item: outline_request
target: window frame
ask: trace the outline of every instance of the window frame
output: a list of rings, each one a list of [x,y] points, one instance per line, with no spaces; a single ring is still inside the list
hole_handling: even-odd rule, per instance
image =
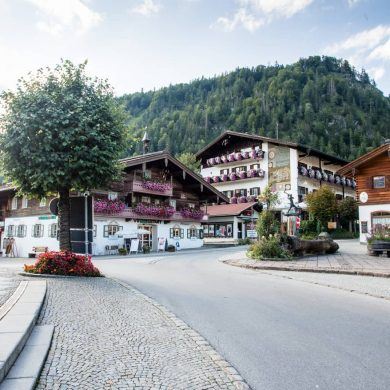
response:
[[[18,208],[18,197],[14,196],[11,201],[11,210],[17,210]]]
[[[58,223],[51,223],[48,227],[48,237],[51,238],[57,238],[58,236]],[[55,234],[53,234],[53,228],[55,225]]]
[[[16,237],[21,238],[26,237],[27,231],[27,225],[23,224],[19,225],[18,225],[16,229]]]
[[[123,226],[122,226],[115,222],[116,223],[110,223],[106,225],[103,226],[103,237],[108,238],[111,236],[115,235],[117,232],[123,230]],[[117,228],[115,232],[112,234],[110,234],[110,228],[113,229],[111,228],[115,227]],[[112,233],[112,230],[111,231]]]
[[[7,225],[7,233],[6,231],[7,238],[11,238],[15,236],[15,225],[11,224],[13,225]]]
[[[25,195],[22,199],[22,209],[28,208],[28,201],[29,201],[27,197]]]
[[[32,237],[36,238],[40,238],[43,237],[44,233],[44,225],[42,224],[37,223],[32,226],[32,231],[31,233]]]
[[[386,187],[386,177],[387,176],[383,175],[372,176],[372,185],[373,189],[385,189]],[[380,180],[384,179],[383,180],[383,186],[376,186],[375,182],[379,179]]]
[[[46,197],[42,197],[39,202],[39,207],[46,207],[47,203],[47,199]]]

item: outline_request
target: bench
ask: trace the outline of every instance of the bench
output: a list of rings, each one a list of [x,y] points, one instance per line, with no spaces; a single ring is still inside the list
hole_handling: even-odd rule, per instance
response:
[[[29,257],[36,257],[37,254],[44,253],[48,251],[48,247],[42,246],[36,246],[32,248],[32,252],[30,254],[29,252]]]

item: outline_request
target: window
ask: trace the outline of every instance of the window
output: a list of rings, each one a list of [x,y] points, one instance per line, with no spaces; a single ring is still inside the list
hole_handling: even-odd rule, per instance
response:
[[[26,235],[27,230],[27,226],[25,225],[19,225],[17,228],[17,237],[25,237]]]
[[[191,226],[191,227],[187,229],[187,238],[194,239],[192,238],[197,238],[199,237],[199,233],[198,228],[197,230],[195,226]]]
[[[379,231],[390,228],[390,212],[389,212],[383,211],[385,212],[376,212],[372,213],[372,224],[373,230],[374,232]]]
[[[335,199],[339,201],[343,199],[343,195],[341,194],[337,194],[334,196],[337,198]]]
[[[385,176],[374,176],[373,179],[373,188],[377,189],[381,188],[385,188]]]
[[[195,204],[193,203],[189,203],[187,204],[188,208],[194,209],[195,208]]]
[[[7,237],[14,237],[15,233],[15,226],[13,225],[8,225],[7,228]]]
[[[226,174],[227,176],[229,173],[229,169],[221,169],[220,171],[220,175]]]
[[[308,193],[308,188],[302,186],[298,186],[298,203],[299,203],[303,202],[305,198]]]
[[[184,238],[184,229],[182,229],[178,226],[177,225],[172,228],[170,228],[170,238],[178,239],[183,238]]]
[[[39,207],[46,207],[46,203],[47,201],[45,197],[44,197],[40,199]]]
[[[35,238],[42,237],[43,237],[44,227],[42,224],[34,224],[32,230],[32,237],[37,237]]]
[[[49,237],[53,238],[57,238],[57,235],[58,227],[57,223],[52,223],[54,224],[50,224],[49,227],[48,231]]]
[[[118,193],[116,192],[109,192],[108,195],[108,199],[111,200],[116,200],[118,197]]]
[[[22,208],[28,208],[28,199],[27,197],[23,197],[22,200]]]
[[[148,196],[142,196],[141,198],[141,202],[144,203],[150,203],[151,198]]]
[[[260,169],[260,164],[251,164],[250,167],[251,170],[256,170]]]
[[[253,187],[255,188],[250,188],[250,195],[255,196],[261,195],[260,194],[260,187]]]
[[[245,166],[240,166],[235,168],[234,169],[233,167],[232,172],[237,172],[237,173],[242,171],[245,172],[247,171],[247,167]]]
[[[229,190],[227,191],[223,191],[223,194],[229,198],[231,198],[233,195],[233,190]]]
[[[18,207],[18,200],[16,196],[12,198],[11,207],[12,210],[16,210]]]
[[[176,199],[170,199],[169,201],[169,205],[175,209],[176,211]]]
[[[115,222],[108,225],[104,225],[103,234],[104,237],[107,237],[115,235],[118,231],[123,230],[123,226],[120,226]]]
[[[235,191],[235,196],[238,197],[243,196],[247,196],[247,189],[238,189],[236,190]]]

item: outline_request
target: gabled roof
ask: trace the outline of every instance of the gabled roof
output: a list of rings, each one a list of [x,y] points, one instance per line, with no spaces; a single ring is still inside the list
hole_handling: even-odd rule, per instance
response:
[[[384,144],[363,155],[351,162],[341,168],[337,171],[337,174],[349,176],[353,176],[353,170],[365,164],[376,157],[384,153],[388,153],[390,150],[390,142],[388,142]]]
[[[252,207],[256,202],[252,202],[248,203],[230,204],[226,204],[207,206],[207,214],[211,217],[222,216],[235,216],[239,215],[244,211]],[[206,211],[206,207],[202,207],[203,211]]]
[[[197,159],[202,158],[202,156],[206,151],[225,138],[229,137],[234,137],[256,141],[267,142],[277,145],[285,146],[297,149],[309,155],[312,155],[323,158],[325,160],[339,164],[347,164],[348,161],[339,157],[333,156],[311,147],[289,141],[283,140],[275,139],[254,134],[250,134],[227,130],[221,134],[210,143],[197,152],[196,155]]]
[[[191,177],[217,196],[220,200],[224,202],[228,202],[229,200],[227,197],[210,184],[205,181],[202,177],[194,172],[188,168],[182,163],[174,157],[167,151],[163,151],[153,152],[145,154],[127,158],[125,158],[118,161],[126,167],[132,167],[146,163],[160,160],[164,160],[169,161],[174,165],[175,165]]]

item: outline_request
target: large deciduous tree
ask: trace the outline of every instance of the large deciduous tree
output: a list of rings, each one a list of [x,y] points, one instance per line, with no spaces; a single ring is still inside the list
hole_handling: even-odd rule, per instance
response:
[[[1,97],[4,105],[4,112],[0,118],[0,127],[3,131],[0,138],[1,156],[1,164],[6,177],[24,194],[40,197],[50,194],[59,194],[59,238],[61,250],[70,250],[70,213],[69,198],[71,190],[82,191],[104,186],[116,177],[119,171],[118,160],[124,146],[125,119],[122,108],[115,102],[112,89],[106,81],[88,77],[85,71],[86,62],[76,65],[68,61],[63,61],[53,69],[46,68],[19,80],[16,91],[4,92]]]

